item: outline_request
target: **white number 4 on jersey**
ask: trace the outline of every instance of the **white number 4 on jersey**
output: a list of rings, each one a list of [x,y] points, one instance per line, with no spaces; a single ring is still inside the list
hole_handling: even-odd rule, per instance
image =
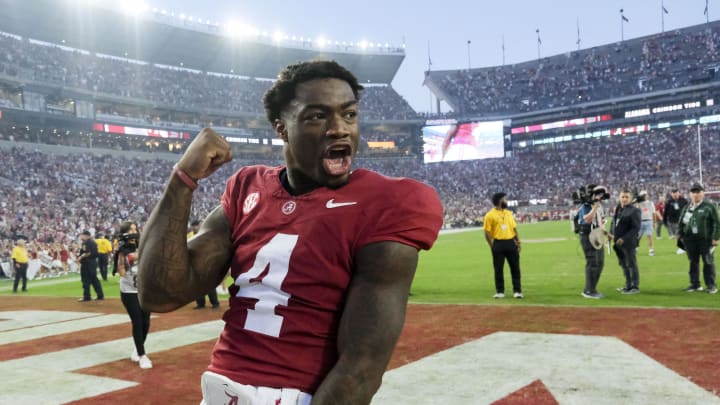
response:
[[[248,309],[244,328],[271,336],[278,337],[284,320],[282,316],[275,314],[275,308],[279,305],[286,306],[290,295],[280,288],[288,273],[290,257],[298,239],[298,235],[291,235],[279,233],[258,251],[255,261],[250,270],[237,277],[235,284],[240,288],[236,296],[257,299],[254,309]],[[250,280],[259,278],[267,267],[268,273],[261,279],[251,282]]]

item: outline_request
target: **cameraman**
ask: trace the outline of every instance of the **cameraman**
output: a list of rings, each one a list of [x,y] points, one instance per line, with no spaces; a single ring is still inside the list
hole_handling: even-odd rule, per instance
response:
[[[585,288],[581,294],[584,298],[597,299],[605,298],[603,294],[597,291],[597,285],[604,266],[604,252],[602,248],[596,249],[590,241],[590,233],[593,229],[600,228],[604,228],[604,211],[600,201],[609,197],[604,186],[588,185],[583,192],[580,193],[582,204],[578,211],[577,220],[581,244],[584,254],[586,262],[585,269]]]
[[[150,313],[140,307],[136,282],[138,257],[137,249],[139,240],[139,232],[135,223],[127,221],[120,226],[118,241],[118,249],[115,254],[114,261],[115,266],[120,276],[120,284],[121,300],[131,320],[133,338],[135,347],[130,356],[131,360],[139,363],[139,367],[145,369],[152,368],[152,363],[146,354],[144,344],[148,334],[150,325]]]

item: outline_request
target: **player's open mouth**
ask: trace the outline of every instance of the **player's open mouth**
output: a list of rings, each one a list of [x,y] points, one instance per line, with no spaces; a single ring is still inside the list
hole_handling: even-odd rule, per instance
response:
[[[352,160],[352,147],[348,144],[336,144],[327,148],[323,156],[323,167],[326,172],[327,173],[332,176],[342,176],[350,171]]]

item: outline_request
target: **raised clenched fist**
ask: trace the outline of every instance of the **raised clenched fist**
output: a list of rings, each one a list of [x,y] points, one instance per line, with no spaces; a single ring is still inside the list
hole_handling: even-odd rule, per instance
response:
[[[187,175],[196,180],[208,177],[220,167],[224,164],[232,160],[232,157],[229,143],[212,129],[208,128],[204,128],[192,142],[176,166],[188,174]]]

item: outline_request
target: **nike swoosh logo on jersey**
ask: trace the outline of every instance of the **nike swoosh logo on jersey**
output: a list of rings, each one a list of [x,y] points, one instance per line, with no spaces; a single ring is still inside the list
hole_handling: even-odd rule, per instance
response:
[[[354,205],[358,203],[356,202],[346,202],[338,203],[334,202],[334,199],[331,199],[326,202],[326,208],[335,208],[340,207]]]

